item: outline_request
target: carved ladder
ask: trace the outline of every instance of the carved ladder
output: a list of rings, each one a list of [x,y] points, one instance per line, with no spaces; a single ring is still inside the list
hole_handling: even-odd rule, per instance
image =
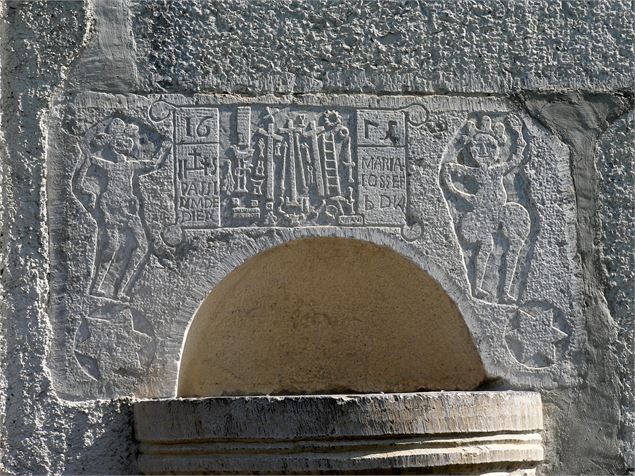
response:
[[[333,132],[322,134],[324,158],[325,182],[327,195],[336,196],[340,196],[341,194],[339,173],[338,170],[338,164],[335,141]]]

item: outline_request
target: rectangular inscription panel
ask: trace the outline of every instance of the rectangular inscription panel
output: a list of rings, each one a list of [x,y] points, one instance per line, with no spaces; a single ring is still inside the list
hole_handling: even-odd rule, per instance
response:
[[[220,108],[168,105],[173,111],[172,127],[175,140],[175,224],[184,228],[334,226],[381,226],[402,227],[405,223],[407,202],[406,165],[406,114],[403,110],[305,107],[273,107],[259,104],[227,106]],[[218,123],[224,124],[222,132]]]
[[[219,116],[218,109],[208,108],[182,108],[175,110],[173,126],[175,138],[175,195],[176,223],[184,227],[207,228],[220,227],[219,167],[219,137],[218,126]]]
[[[366,147],[360,148],[359,157],[359,198],[361,205],[361,213],[364,217],[364,222],[368,225],[390,225],[397,226],[405,224],[406,207],[407,197],[405,155],[405,149],[392,147]]]
[[[407,200],[406,167],[406,140],[405,115],[403,111],[380,110],[359,110],[357,115],[358,173],[358,193],[361,210],[366,225],[385,225],[400,226],[405,224]]]

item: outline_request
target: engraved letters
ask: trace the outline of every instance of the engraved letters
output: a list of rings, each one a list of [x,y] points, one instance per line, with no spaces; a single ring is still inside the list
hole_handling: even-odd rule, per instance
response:
[[[363,110],[358,112],[359,178],[359,185],[362,214],[367,225],[380,225],[399,226],[405,224],[407,193],[406,176],[407,178],[405,128],[404,113],[400,111],[391,111]]]
[[[401,110],[338,109],[277,107],[256,105],[227,107],[222,110],[214,107],[178,106],[159,101],[151,108],[150,117],[161,122],[171,116],[175,140],[175,224],[184,228],[270,227],[323,226],[374,226],[405,227],[408,198],[407,177],[407,147],[405,113]],[[219,128],[219,116],[226,114],[229,130],[221,134]]]
[[[203,228],[214,228],[220,226],[219,176],[218,157],[219,139],[218,110],[213,108],[188,108],[176,108],[174,112],[175,154],[175,195],[176,223],[186,227]]]

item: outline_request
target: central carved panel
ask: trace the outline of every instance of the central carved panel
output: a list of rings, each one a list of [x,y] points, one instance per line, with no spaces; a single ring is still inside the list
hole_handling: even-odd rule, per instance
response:
[[[224,95],[113,95],[91,92],[67,96],[58,104],[51,130],[48,173],[52,260],[52,323],[55,343],[51,365],[58,390],[67,397],[129,395],[172,396],[184,336],[195,310],[215,285],[247,258],[289,240],[314,236],[335,236],[365,240],[387,246],[416,263],[446,290],[467,322],[489,376],[563,383],[576,381],[572,357],[579,354],[583,337],[576,329],[579,270],[575,261],[574,200],[566,146],[508,102],[494,98],[327,95],[243,97]]]
[[[402,226],[406,224],[407,194],[407,162],[406,111],[379,109],[275,107],[259,104],[223,108],[180,106],[161,100],[151,106],[148,116],[156,122],[168,121],[174,142],[175,223],[183,228],[205,228],[267,226],[307,226],[330,225],[355,226]]]

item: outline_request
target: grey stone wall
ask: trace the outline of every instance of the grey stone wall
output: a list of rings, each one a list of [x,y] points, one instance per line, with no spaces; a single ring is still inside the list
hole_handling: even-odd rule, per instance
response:
[[[130,392],[112,401],[91,397],[68,399],[57,391],[51,369],[56,367],[56,331],[76,331],[50,313],[58,297],[50,282],[61,278],[51,266],[50,222],[52,159],[59,150],[51,145],[51,136],[65,135],[59,112],[78,93],[128,94],[146,95],[167,93],[241,95],[272,94],[290,99],[301,93],[395,94],[485,97],[505,103],[566,145],[575,197],[574,263],[580,275],[571,277],[581,288],[575,303],[577,335],[585,336],[573,360],[581,378],[554,388],[504,378],[490,386],[541,391],[545,405],[547,462],[541,470],[546,474],[623,474],[633,467],[633,213],[633,15],[630,2],[620,0],[597,2],[408,1],[391,3],[327,2],[150,2],[118,0],[41,2],[1,1],[0,176],[0,284],[1,356],[0,407],[3,422],[0,434],[0,469],[12,473],[136,473]]]

